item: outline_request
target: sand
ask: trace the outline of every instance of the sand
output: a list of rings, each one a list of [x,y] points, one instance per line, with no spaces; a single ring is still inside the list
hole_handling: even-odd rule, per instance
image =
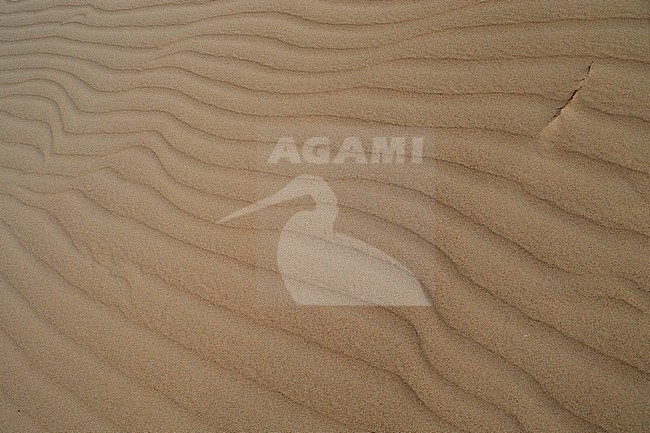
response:
[[[143,0],[88,1],[2,1],[0,15],[0,432],[468,432],[650,432],[650,4],[646,1],[322,1],[308,0],[185,2]],[[375,285],[419,291],[410,303],[407,294],[349,305],[337,298],[299,298],[292,292],[321,278],[312,271],[298,270],[305,281],[290,283],[286,270],[316,250],[281,249],[286,234],[321,203],[339,212],[324,237],[352,240],[379,266]],[[293,136],[298,146],[308,137],[329,136],[335,153],[346,135],[365,137],[345,164],[297,162],[269,164],[268,157],[278,136]],[[371,136],[424,138],[420,163],[364,164],[355,158],[371,159]],[[298,196],[250,215],[227,219],[228,215],[272,195],[305,173],[332,189],[326,200]],[[357,251],[354,247],[333,276],[361,290]]]

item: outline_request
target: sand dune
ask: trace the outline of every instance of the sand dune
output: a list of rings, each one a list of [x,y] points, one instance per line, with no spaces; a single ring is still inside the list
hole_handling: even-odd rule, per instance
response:
[[[650,8],[647,1],[369,1],[261,0],[208,2],[3,0],[0,14],[0,431],[15,432],[215,432],[650,432]],[[220,219],[275,192],[304,172],[325,180],[336,196],[336,232],[373,247],[412,273],[431,305],[307,306],[291,302],[277,247],[292,215],[314,209],[314,201],[302,198],[224,223]],[[279,136],[339,138],[352,135],[425,137],[421,164],[269,164],[268,155]]]

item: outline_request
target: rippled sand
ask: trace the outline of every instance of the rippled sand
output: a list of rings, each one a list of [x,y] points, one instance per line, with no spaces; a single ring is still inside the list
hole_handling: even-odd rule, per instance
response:
[[[650,7],[648,1],[369,1],[263,0],[193,3],[144,0],[102,1],[2,1],[0,13],[0,432],[27,432],[445,432],[650,432]],[[271,247],[296,205],[309,210],[309,200],[268,210],[262,222],[252,217],[221,224],[221,218],[277,190],[307,168],[325,178],[338,198],[337,231],[375,246],[411,270],[432,304],[427,307],[326,307],[295,305],[282,290],[265,292],[259,274],[282,287]],[[427,137],[421,165],[311,167],[267,164],[262,157],[274,130],[318,133],[325,125]]]

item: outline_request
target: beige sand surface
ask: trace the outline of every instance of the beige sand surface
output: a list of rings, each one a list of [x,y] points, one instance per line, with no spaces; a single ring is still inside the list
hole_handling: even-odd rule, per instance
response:
[[[261,0],[198,2],[139,0],[3,0],[0,13],[0,432],[445,432],[492,433],[649,432],[650,423],[650,2],[638,0],[494,0],[357,1]],[[275,191],[305,171],[326,178],[339,202],[336,230],[380,249],[414,273],[431,306],[318,307],[294,304],[283,289],[273,248],[291,214],[314,206],[307,198],[220,225],[221,218]],[[269,166],[264,158],[277,132],[308,136],[338,129],[425,136],[422,164],[307,167],[303,164]]]

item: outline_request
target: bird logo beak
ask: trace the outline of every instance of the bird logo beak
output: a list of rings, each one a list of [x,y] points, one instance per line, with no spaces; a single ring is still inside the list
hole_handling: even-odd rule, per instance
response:
[[[225,223],[231,220],[266,208],[278,204],[304,195],[308,195],[312,188],[318,183],[325,182],[317,176],[308,176],[306,175],[297,177],[290,182],[283,188],[275,194],[236,211],[219,220],[219,224]]]

